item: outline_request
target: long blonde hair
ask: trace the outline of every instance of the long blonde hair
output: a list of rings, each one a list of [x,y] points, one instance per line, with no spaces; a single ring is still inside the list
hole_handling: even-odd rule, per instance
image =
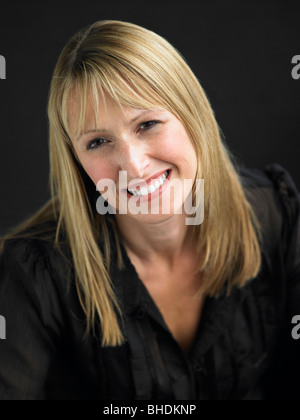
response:
[[[243,287],[247,281],[257,276],[261,263],[259,224],[247,199],[233,159],[221,138],[219,129],[209,102],[197,79],[178,51],[159,35],[133,24],[116,21],[100,21],[79,32],[70,40],[61,53],[53,75],[50,91],[48,110],[50,133],[49,143],[50,153],[50,174],[52,198],[39,213],[23,224],[14,234],[45,220],[53,219],[57,221],[56,244],[58,248],[60,233],[64,233],[71,251],[79,299],[87,318],[87,330],[94,326],[96,315],[100,318],[103,346],[116,346],[125,342],[117,315],[122,315],[113,287],[109,272],[110,260],[110,245],[105,217],[95,213],[83,178],[83,174],[73,148],[68,121],[68,107],[71,95],[75,88],[81,102],[81,112],[78,124],[78,134],[83,130],[88,95],[92,93],[96,118],[99,110],[99,94],[107,93],[120,105],[142,108],[162,107],[173,113],[185,126],[196,152],[198,160],[197,178],[205,179],[204,211],[205,217],[203,224],[192,227],[192,237],[199,252],[198,271],[202,273],[206,295],[217,296],[226,284],[228,294],[233,286]],[[119,269],[123,267],[120,247],[117,241]],[[104,242],[104,254],[99,248],[99,238]],[[117,240],[118,236],[116,225],[112,225]]]

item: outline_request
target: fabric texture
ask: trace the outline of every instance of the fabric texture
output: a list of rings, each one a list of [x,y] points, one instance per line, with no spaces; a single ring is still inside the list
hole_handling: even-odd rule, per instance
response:
[[[85,336],[86,321],[78,299],[72,271],[51,243],[34,238],[9,240],[6,244],[0,260],[0,314],[6,318],[7,340],[0,340],[0,400],[73,400],[211,400],[296,399],[300,387],[297,383],[300,373],[297,361],[300,349],[300,341],[292,340],[292,317],[300,314],[300,231],[299,194],[288,172],[278,164],[272,164],[261,170],[240,168],[241,178],[248,198],[263,228],[262,268],[257,278],[250,280],[244,288],[234,288],[228,297],[225,291],[217,298],[206,299],[200,324],[193,345],[186,353],[172,335],[155,303],[140,279],[123,246],[122,251],[126,270],[118,270],[115,238],[110,231],[112,258],[110,270],[116,294],[124,316],[123,331],[127,342],[121,347],[101,347],[101,330],[98,322],[95,336]],[[55,230],[55,224],[44,228]]]

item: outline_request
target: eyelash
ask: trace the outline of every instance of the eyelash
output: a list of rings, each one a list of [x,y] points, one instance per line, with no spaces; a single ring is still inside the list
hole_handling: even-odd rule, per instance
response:
[[[107,142],[107,140],[100,138],[96,138],[94,139],[88,143],[87,147],[87,151],[88,150],[92,151],[97,149]],[[152,120],[154,121],[148,121],[140,124],[139,129],[140,129],[143,131],[147,131],[151,129],[160,123],[160,121]],[[151,125],[143,129],[142,128],[142,126],[148,125],[146,124],[151,124]],[[103,143],[99,144],[97,144],[94,146],[92,145],[99,141]]]
[[[140,129],[143,125],[150,124],[152,124],[143,130],[144,131],[146,131],[159,124],[161,122],[154,120],[152,121],[148,121],[141,124],[140,125]]]

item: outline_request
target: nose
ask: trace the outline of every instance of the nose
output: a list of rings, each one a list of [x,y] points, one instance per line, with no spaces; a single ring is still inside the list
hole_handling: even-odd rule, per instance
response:
[[[129,181],[135,179],[142,179],[146,171],[150,164],[149,156],[147,154],[145,149],[145,145],[141,143],[129,143],[125,142],[120,149],[119,161],[120,171],[127,171],[128,179]]]

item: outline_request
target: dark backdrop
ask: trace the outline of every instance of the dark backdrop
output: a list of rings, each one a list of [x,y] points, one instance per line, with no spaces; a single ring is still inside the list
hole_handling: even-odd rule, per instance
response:
[[[40,1],[0,1],[0,54],[6,58],[7,68],[7,79],[0,81],[0,234],[29,215],[46,201],[49,196],[48,179],[48,143],[46,108],[48,91],[52,71],[62,47],[76,31],[97,20],[110,19],[129,21],[151,29],[168,39],[185,57],[201,82],[208,95],[230,148],[241,161],[251,167],[263,168],[267,163],[279,162],[290,171],[296,182],[300,187],[299,150],[299,123],[300,81],[292,78],[292,58],[300,53],[300,1],[211,0],[187,1],[166,0],[156,1],[74,1],[70,2]]]

